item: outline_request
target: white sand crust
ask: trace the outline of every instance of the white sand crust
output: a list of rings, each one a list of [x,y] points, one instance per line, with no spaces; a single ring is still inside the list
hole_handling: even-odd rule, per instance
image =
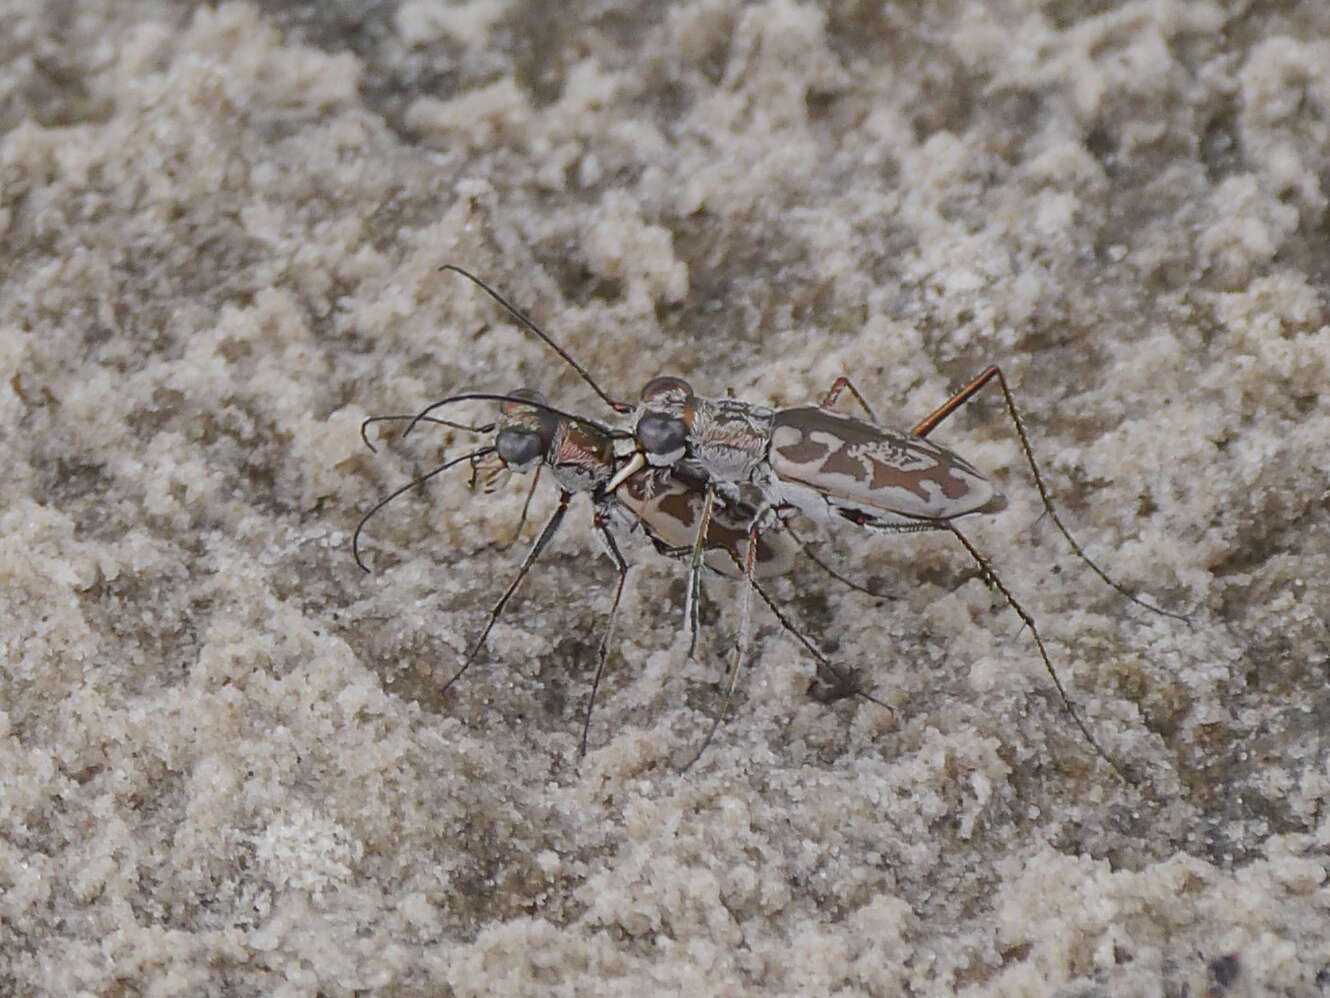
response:
[[[568,4],[471,2],[188,4],[17,0],[5,5],[0,86],[0,412],[8,471],[0,482],[0,995],[1314,995],[1330,987],[1330,342],[1326,213],[1330,155],[1330,7],[1317,3],[1049,2]],[[356,521],[390,490],[487,441],[462,429],[380,423],[359,439],[365,416],[409,413],[455,392],[536,388],[560,407],[624,426],[566,365],[443,263],[474,270],[535,317],[620,400],[660,373],[771,406],[807,405],[847,374],[887,425],[907,430],[991,362],[1003,365],[1063,519],[1106,572],[1192,624],[1149,613],[1106,588],[1070,550],[1043,513],[999,394],[991,388],[932,433],[995,480],[1009,508],[960,525],[1029,611],[1085,723],[1135,782],[1119,781],[1071,723],[1022,623],[948,534],[872,535],[848,525],[808,533],[821,557],[880,594],[850,591],[806,561],[770,590],[801,630],[885,704],[820,697],[813,660],[761,605],[732,713],[695,767],[679,772],[708,729],[738,627],[738,584],[709,577],[696,658],[682,630],[683,566],[628,538],[632,566],[583,760],[576,747],[615,579],[582,496],[463,679],[443,692],[557,498],[544,479],[513,547],[528,480],[469,492],[465,462],[373,517],[361,538],[369,575],[350,556]],[[473,402],[442,414],[469,425],[493,419],[493,405]]]

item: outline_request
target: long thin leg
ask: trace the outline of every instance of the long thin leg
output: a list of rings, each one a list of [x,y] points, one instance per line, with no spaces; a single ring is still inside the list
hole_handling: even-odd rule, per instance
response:
[[[779,525],[784,529],[804,555],[830,577],[851,589],[880,599],[893,600],[898,599],[894,595],[876,592],[868,586],[857,583],[847,577],[835,569],[812,551],[787,520],[778,520]]]
[[[701,570],[704,563],[703,557],[710,525],[711,516],[716,493],[714,483],[708,482],[705,489],[698,527],[690,557],[685,603],[685,616],[690,638],[688,657],[693,657],[697,640],[700,606]]]
[[[756,592],[783,628],[797,640],[813,658],[817,666],[839,686],[867,701],[875,704],[894,714],[894,710],[889,705],[858,688],[851,678],[836,667],[792,622],[779,608],[771,597],[754,577],[758,539],[758,530],[755,520],[749,529],[746,555],[741,567],[745,577],[745,592],[741,608],[740,628],[734,663],[731,669],[724,702],[696,753],[683,768],[684,772],[698,761],[731,708],[740,667],[746,655],[751,631],[751,592]],[[730,552],[737,565],[739,560]]]
[[[1030,632],[1044,665],[1053,682],[1065,709],[1097,754],[1106,761],[1118,776],[1125,782],[1131,784],[1132,780],[1100,744],[1091,732],[1072,703],[1052,663],[1032,616],[1019,604],[1010,591],[995,573],[987,560],[951,522],[946,522],[945,526],[961,543],[979,567],[982,574],[993,587],[997,589]]]
[[[996,379],[1004,397],[1006,407],[1017,432],[1018,438],[1045,511],[1075,553],[1101,581],[1132,602],[1147,610],[1192,625],[1188,616],[1163,609],[1134,593],[1110,577],[1086,552],[1063,522],[1056,509],[1036,463],[1029,440],[1005,377],[997,365],[991,365],[910,431],[913,435],[925,437],[992,380]]]
[[[726,719],[731,708],[740,668],[748,650],[751,610],[751,592],[754,587],[753,577],[757,548],[757,532],[755,523],[749,530],[744,566],[745,583],[738,640],[734,662],[730,669],[724,700],[720,710],[715,716],[695,754],[682,768],[680,772],[685,772],[695,764],[707,748],[720,724]]]
[[[846,376],[841,376],[834,382],[832,387],[825,395],[820,403],[820,407],[826,409],[832,409],[842,390],[848,389],[852,395],[859,403],[869,417],[869,422],[878,423],[876,414],[864,397]]]
[[[997,365],[991,365],[978,376],[912,429],[910,434],[925,437],[948,417],[962,406],[991,380],[998,377],[1006,394],[1006,383]],[[1019,419],[1017,419],[1018,430],[1023,443],[1027,443]]]
[[[558,505],[524,558],[514,579],[491,610],[487,624],[467,655],[462,665],[442,686],[440,692],[446,692],[467,670],[477,657],[489,634],[510,599],[514,594],[536,560],[556,533],[563,519],[573,494],[564,489],[560,495]]]
[[[546,465],[542,464],[537,466],[533,475],[531,484],[527,492],[518,522],[510,539],[497,547],[498,551],[505,551],[517,542],[527,519],[532,498],[540,480],[541,472]]]
[[[840,687],[867,701],[877,705],[894,714],[893,708],[889,705],[858,688],[850,675],[837,668],[793,623],[775,603],[769,593],[758,583],[753,581],[753,588],[783,628],[799,642],[814,660],[820,670],[830,677]]]
[[[597,666],[587,703],[579,748],[579,758],[584,757],[587,751],[590,720],[597,693],[606,668],[607,660],[612,641],[617,614],[628,571],[628,566],[619,549],[612,535],[598,515],[595,527],[599,534],[607,552],[614,563],[619,576],[604,635],[600,646]]]

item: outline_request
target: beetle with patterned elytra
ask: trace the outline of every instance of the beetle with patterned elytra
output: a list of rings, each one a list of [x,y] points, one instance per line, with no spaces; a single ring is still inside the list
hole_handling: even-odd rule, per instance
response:
[[[702,499],[692,546],[685,613],[690,632],[696,633],[698,582],[710,518],[717,503],[735,504],[743,488],[756,489],[752,519],[747,523],[746,569],[755,567],[757,538],[797,512],[820,524],[840,519],[865,528],[888,532],[948,531],[962,545],[990,586],[997,590],[1030,631],[1035,647],[1065,710],[1094,751],[1125,781],[1132,782],[1122,767],[1100,744],[1073,704],[1051,660],[1035,620],[997,575],[989,561],[955,525],[959,517],[1000,512],[1006,501],[985,476],[961,456],[926,439],[932,431],[989,383],[998,385],[1044,509],[1077,556],[1108,586],[1146,610],[1189,623],[1189,618],[1147,602],[1111,578],[1087,554],[1063,522],[1044,483],[1007,381],[998,366],[992,365],[907,432],[885,429],[848,378],[840,377],[817,405],[777,409],[735,399],[701,397],[680,377],[656,377],[646,384],[636,405],[614,399],[545,331],[488,285],[461,267],[444,265],[483,289],[526,329],[557,353],[615,413],[631,418],[635,452],[621,464],[605,489],[612,494],[646,468],[671,469],[702,485]],[[868,414],[868,422],[834,410],[834,406],[846,388]],[[737,677],[738,658],[728,681],[726,703],[711,732],[728,711]]]
[[[445,692],[471,667],[514,593],[559,529],[573,496],[586,493],[594,506],[593,529],[619,575],[584,716],[578,754],[585,755],[592,709],[606,666],[616,615],[629,569],[614,534],[640,532],[663,554],[681,558],[692,556],[706,485],[674,469],[643,468],[619,481],[613,490],[607,488],[628,458],[615,455],[615,442],[628,434],[550,407],[538,393],[524,388],[509,394],[465,393],[446,398],[416,414],[372,417],[362,424],[362,438],[373,449],[365,432],[373,422],[408,421],[406,433],[422,421],[493,436],[493,442],[445,463],[390,493],[363,515],[352,537],[352,552],[358,566],[367,571],[359,541],[368,521],[395,498],[450,468],[465,463],[471,467],[471,486],[490,493],[513,474],[535,473],[533,492],[541,470],[548,468],[561,489],[556,507],[527,553],[512,581],[491,609],[487,623],[458,668],[441,688]],[[855,686],[853,679],[831,663],[792,622],[761,584],[762,580],[786,574],[792,569],[799,547],[790,536],[773,527],[751,536],[750,526],[761,498],[752,489],[739,489],[734,499],[714,502],[703,535],[703,564],[718,574],[741,580],[761,597],[778,621],[808,652],[837,689],[890,710],[888,706]],[[468,401],[498,402],[499,418],[493,423],[474,427],[432,415],[441,408]],[[744,656],[748,622],[746,615],[740,627],[736,658]],[[710,733],[687,766],[700,756],[710,738]]]

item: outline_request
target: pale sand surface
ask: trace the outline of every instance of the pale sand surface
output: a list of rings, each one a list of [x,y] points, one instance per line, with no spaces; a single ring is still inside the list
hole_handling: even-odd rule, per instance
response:
[[[0,995],[628,994],[1313,995],[1330,990],[1330,675],[1330,348],[1326,187],[1330,173],[1330,6],[1318,3],[1093,2],[739,4],[337,3],[236,5],[12,0],[2,6],[0,408],[7,468],[0,485],[4,658],[0,681]],[[697,662],[679,635],[683,567],[633,543],[631,576],[585,761],[576,739],[615,574],[597,549],[584,499],[465,680],[439,693],[522,554],[503,548],[523,505],[522,482],[477,496],[459,467],[371,523],[364,576],[348,550],[356,519],[388,490],[470,445],[468,434],[429,429],[370,454],[357,435],[365,415],[410,411],[456,390],[532,386],[577,412],[611,417],[585,385],[467,284],[437,266],[468,265],[530,310],[620,398],[659,372],[774,405],[807,403],[848,372],[888,423],[908,428],[990,361],[1004,364],[1066,520],[1110,572],[1173,609],[1195,608],[1191,629],[1116,598],[1073,557],[1041,512],[998,397],[985,397],[934,434],[994,475],[1011,506],[968,530],[1033,613],[1088,724],[1140,782],[1124,787],[1073,728],[1021,626],[950,538],[815,531],[834,564],[897,598],[853,594],[806,564],[775,588],[788,612],[895,710],[810,696],[812,662],[763,610],[732,718],[692,772],[677,772],[704,732],[738,618],[735,585],[712,581]],[[553,485],[541,483],[525,539],[553,507]]]

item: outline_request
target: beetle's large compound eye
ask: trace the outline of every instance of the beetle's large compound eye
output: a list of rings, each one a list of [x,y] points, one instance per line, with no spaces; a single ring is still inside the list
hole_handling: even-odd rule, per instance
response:
[[[546,404],[544,397],[538,392],[529,388],[520,388],[510,392],[508,398],[499,404],[500,412],[506,417],[515,417],[541,410]],[[524,402],[531,402],[535,405],[525,405]]]
[[[686,441],[689,433],[686,420],[689,400],[693,398],[691,386],[678,377],[664,376],[652,379],[643,387],[634,433],[646,458],[652,465],[661,466],[671,465],[684,457]]]
[[[641,399],[644,404],[650,405],[654,403],[668,403],[683,404],[693,394],[689,383],[680,378],[671,376],[661,376],[651,380],[642,388]]]
[[[685,421],[680,417],[648,412],[641,417],[637,423],[635,433],[638,442],[650,463],[659,466],[674,464],[684,456],[688,430]]]
[[[500,404],[500,428],[495,439],[496,454],[510,470],[520,473],[528,472],[543,460],[553,441],[560,419],[545,406],[543,397],[533,390],[524,388],[512,392],[509,399]]]
[[[511,469],[519,473],[526,473],[543,458],[544,448],[539,431],[516,428],[506,428],[498,432],[495,442],[496,451],[500,459]]]

